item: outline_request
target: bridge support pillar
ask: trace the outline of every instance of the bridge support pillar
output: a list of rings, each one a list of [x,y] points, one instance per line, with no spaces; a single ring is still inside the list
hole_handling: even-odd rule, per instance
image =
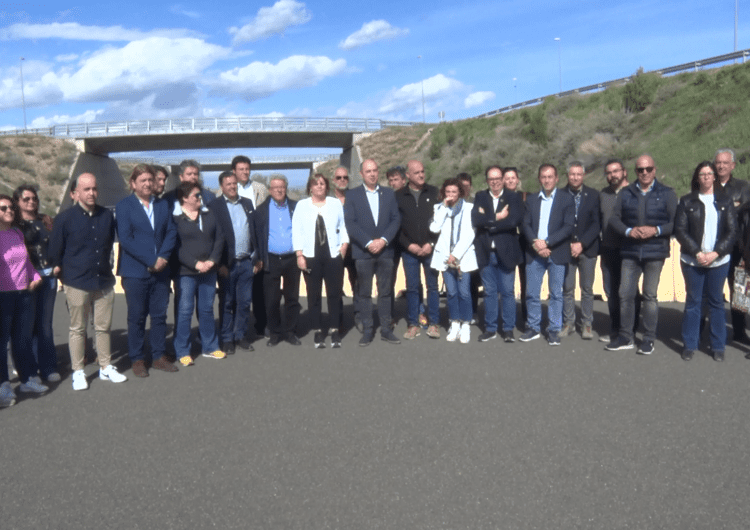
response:
[[[88,153],[79,152],[71,168],[67,184],[60,202],[60,212],[72,206],[72,200],[69,193],[72,179],[83,173],[91,173],[97,177],[98,203],[104,206],[112,206],[131,193],[115,161],[107,156],[96,155]]]

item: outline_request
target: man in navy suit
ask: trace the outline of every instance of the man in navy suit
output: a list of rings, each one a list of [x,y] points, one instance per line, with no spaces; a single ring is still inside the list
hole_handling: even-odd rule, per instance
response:
[[[254,208],[250,199],[239,196],[237,178],[233,172],[225,171],[219,175],[219,184],[223,193],[207,206],[214,214],[221,229],[225,236],[225,243],[218,269],[219,283],[219,303],[222,350],[228,354],[234,354],[236,343],[245,350],[254,351],[249,336],[250,305],[252,298],[254,275],[252,237],[252,225]]]
[[[574,201],[570,194],[557,189],[558,177],[556,167],[551,164],[542,164],[538,171],[538,177],[542,190],[536,195],[528,194],[522,230],[530,245],[527,250],[526,270],[527,280],[527,317],[526,330],[519,340],[526,342],[540,338],[540,334],[542,313],[540,299],[541,286],[545,272],[548,273],[550,300],[548,307],[548,319],[547,336],[550,346],[560,345],[559,332],[562,326],[562,291],[566,268],[571,259],[570,242],[575,222]]]
[[[564,337],[575,332],[575,301],[576,271],[578,272],[581,292],[581,335],[583,339],[589,340],[593,339],[592,325],[593,321],[593,287],[597,257],[599,252],[600,235],[600,205],[599,194],[596,190],[584,185],[585,168],[581,162],[575,161],[568,164],[568,185],[560,191],[570,194],[574,201],[575,210],[575,223],[570,245],[571,260],[567,267],[563,290],[563,327],[559,335]]]
[[[516,323],[516,311],[514,287],[516,266],[523,261],[517,230],[523,219],[524,206],[519,194],[513,191],[503,189],[503,178],[502,169],[497,165],[486,168],[486,178],[489,189],[480,191],[476,195],[472,212],[472,223],[476,231],[475,246],[477,260],[484,288],[485,330],[478,338],[481,343],[497,338],[498,320],[498,291],[501,297],[503,326],[501,331],[503,339],[507,342],[514,342],[513,330]]]
[[[300,273],[292,243],[291,221],[297,202],[287,197],[287,179],[282,175],[275,175],[269,182],[269,197],[257,208],[253,221],[254,233],[253,246],[257,250],[259,262],[258,267],[264,269],[264,291],[267,319],[270,336],[266,346],[274,347],[283,339],[293,345],[301,344],[295,333],[300,311],[299,296]],[[284,298],[285,322],[282,323],[280,303],[282,294]]]
[[[359,313],[363,327],[363,335],[359,343],[362,347],[370,344],[374,337],[374,329],[372,301],[372,280],[374,274],[377,278],[378,296],[378,312],[381,329],[381,339],[392,344],[400,344],[391,327],[391,302],[393,294],[392,277],[394,270],[393,260],[394,250],[394,240],[400,226],[401,220],[393,189],[378,186],[379,171],[377,163],[371,159],[367,159],[361,164],[360,171],[364,184],[348,191],[344,209],[346,226],[352,248],[352,254],[356,263],[360,305]]]
[[[152,167],[142,163],[134,168],[130,178],[130,185],[135,193],[116,204],[117,233],[120,244],[118,273],[122,278],[122,285],[125,292],[128,309],[128,344],[134,375],[141,377],[148,377],[144,351],[145,324],[147,315],[151,318],[150,340],[152,367],[169,372],[177,372],[177,367],[165,358],[166,313],[169,301],[169,278],[168,261],[174,249],[176,240],[176,229],[166,201],[154,198],[152,194],[155,172]]]

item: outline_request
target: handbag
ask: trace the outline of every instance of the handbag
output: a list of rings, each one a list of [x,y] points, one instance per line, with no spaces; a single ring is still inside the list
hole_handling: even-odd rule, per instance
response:
[[[747,313],[750,311],[750,275],[746,269],[744,260],[742,260],[734,270],[733,288],[731,304],[731,308],[737,310]]]

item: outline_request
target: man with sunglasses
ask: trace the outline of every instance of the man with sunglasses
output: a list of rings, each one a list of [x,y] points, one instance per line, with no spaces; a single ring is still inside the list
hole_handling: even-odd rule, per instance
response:
[[[648,155],[641,155],[635,165],[637,180],[618,194],[610,225],[617,233],[624,237],[621,250],[622,272],[620,291],[620,328],[618,337],[607,345],[608,350],[633,349],[634,343],[635,305],[639,278],[643,274],[643,300],[641,314],[644,327],[644,334],[638,353],[646,355],[653,353],[658,317],[657,289],[664,261],[670,255],[670,237],[672,233],[677,205],[677,198],[673,189],[662,184],[656,180],[656,167],[653,158]]]
[[[349,245],[343,261],[343,265],[347,273],[353,296],[354,321],[358,331],[362,332],[363,328],[359,316],[359,295],[357,285],[357,274],[355,261],[352,256],[352,245]],[[333,185],[331,188],[334,197],[339,199],[344,207],[346,200],[346,195],[349,188],[350,178],[348,172],[348,168],[344,166],[340,166],[335,169],[332,181]],[[341,314],[344,314],[342,306]]]

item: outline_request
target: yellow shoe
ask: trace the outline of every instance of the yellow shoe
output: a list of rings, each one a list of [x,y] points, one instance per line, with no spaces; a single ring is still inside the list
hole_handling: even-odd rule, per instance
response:
[[[205,357],[216,359],[222,359],[226,358],[226,354],[222,351],[221,350],[217,350],[209,353],[203,353],[202,356]]]
[[[192,356],[187,355],[182,357],[179,360],[182,365],[186,367],[189,366],[194,365],[194,363],[191,357]]]

